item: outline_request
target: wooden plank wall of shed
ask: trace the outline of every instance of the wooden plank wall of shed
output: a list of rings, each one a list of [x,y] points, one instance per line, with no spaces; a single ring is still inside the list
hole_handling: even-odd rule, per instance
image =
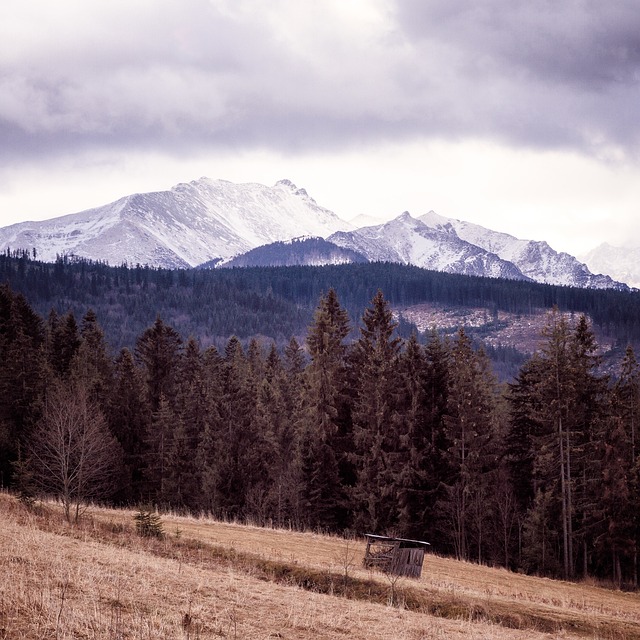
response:
[[[390,571],[395,575],[402,575],[416,578],[420,577],[424,558],[424,548],[400,548],[395,550]]]

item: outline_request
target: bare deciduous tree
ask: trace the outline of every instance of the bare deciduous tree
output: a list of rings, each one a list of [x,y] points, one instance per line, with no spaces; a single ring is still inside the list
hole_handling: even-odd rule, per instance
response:
[[[70,385],[56,384],[50,389],[47,395],[42,419],[38,422],[31,435],[29,446],[30,459],[35,479],[39,487],[43,492],[57,496],[62,502],[67,520],[77,522],[83,507],[90,500],[96,498],[106,498],[113,487],[117,474],[115,469],[119,460],[117,443],[109,431],[103,414],[82,385]]]

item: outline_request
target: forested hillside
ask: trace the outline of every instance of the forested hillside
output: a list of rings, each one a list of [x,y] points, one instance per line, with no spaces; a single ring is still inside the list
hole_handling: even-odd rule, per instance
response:
[[[359,264],[316,267],[260,267],[208,270],[168,270],[126,265],[115,267],[89,261],[60,258],[54,264],[35,261],[25,252],[0,255],[0,281],[23,293],[37,312],[45,317],[53,307],[60,315],[70,311],[79,318],[90,308],[97,312],[110,345],[117,350],[124,346],[132,348],[138,335],[159,316],[185,337],[195,336],[203,347],[214,345],[221,349],[233,334],[246,344],[251,337],[264,336],[282,348],[293,335],[303,340],[319,298],[331,288],[335,289],[352,322],[351,338],[358,338],[357,323],[369,301],[380,288],[393,308],[404,308],[411,305],[434,302],[451,307],[483,307],[490,317],[496,310],[525,315],[551,309],[555,304],[560,310],[586,314],[600,331],[623,349],[629,343],[640,343],[640,293],[561,287],[527,282],[446,274],[398,264]],[[414,328],[400,318],[399,334],[407,338]]]
[[[540,351],[527,360],[510,386],[498,385],[484,352],[476,350],[463,329],[448,340],[434,332],[425,338],[399,336],[384,289],[387,284],[397,299],[418,295],[418,285],[454,297],[493,300],[494,304],[527,304],[504,282],[493,288],[485,279],[448,291],[443,280],[406,269],[401,280],[387,264],[364,270],[300,270],[306,278],[286,280],[283,270],[236,271],[219,279],[216,273],[112,269],[95,265],[42,265],[25,260],[7,261],[26,283],[54,291],[88,285],[86,303],[102,295],[113,296],[101,314],[120,304],[149,303],[145,293],[153,288],[177,305],[208,286],[219,287],[219,299],[240,301],[269,317],[268,302],[281,319],[298,309],[294,302],[325,288],[329,274],[352,293],[351,305],[365,295],[364,279],[379,274],[382,288],[366,302],[355,340],[349,340],[353,323],[337,292],[329,287],[319,299],[302,341],[291,338],[284,350],[230,337],[222,349],[202,346],[159,317],[136,336],[133,347],[112,356],[101,326],[103,317],[90,309],[77,319],[72,313],[38,315],[23,296],[4,284],[0,289],[0,441],[2,484],[19,491],[27,502],[39,491],[59,495],[70,520],[76,519],[89,499],[119,504],[143,504],[306,529],[394,534],[431,541],[439,553],[567,579],[592,574],[637,587],[640,487],[636,425],[640,402],[640,370],[631,347],[619,361],[615,381],[599,374],[596,340],[584,315],[570,319],[556,309],[548,313]],[[115,291],[129,287],[129,297],[121,303]],[[556,294],[580,297],[581,292],[558,290]],[[550,287],[529,291],[552,294]]]

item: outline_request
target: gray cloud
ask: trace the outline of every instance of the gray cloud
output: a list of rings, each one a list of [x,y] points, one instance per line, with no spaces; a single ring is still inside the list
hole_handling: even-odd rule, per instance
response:
[[[268,9],[256,0],[135,3],[60,1],[65,10],[39,19],[25,14],[20,22],[0,26],[0,158],[5,162],[91,149],[148,149],[187,154],[190,149],[267,147],[292,151],[341,148],[392,139],[483,137],[544,148],[568,147],[605,155],[616,151],[635,157],[639,140],[640,14],[632,2],[486,0],[471,3],[461,0],[399,0],[379,7],[389,7],[384,19],[367,24],[357,19],[341,19],[338,9],[315,6],[306,20],[294,0],[273,1]]]
[[[513,0],[487,0],[476,3],[453,0],[422,2],[418,0],[398,0],[397,13],[402,30],[425,56],[435,50],[442,64],[447,65],[459,80],[459,97],[468,96],[478,117],[478,127],[485,126],[499,135],[541,146],[568,145],[597,150],[610,145],[621,147],[632,155],[636,155],[640,112],[628,106],[638,104],[640,73],[640,17],[635,2],[627,0],[604,3],[592,0],[570,0],[566,2]],[[441,88],[446,92],[457,85],[452,79]]]

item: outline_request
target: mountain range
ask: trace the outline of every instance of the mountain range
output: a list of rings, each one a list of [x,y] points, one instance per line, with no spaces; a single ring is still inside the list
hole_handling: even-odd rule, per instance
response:
[[[74,255],[115,265],[126,263],[168,268],[240,266],[312,265],[380,261],[408,264],[443,272],[525,280],[578,287],[628,289],[627,285],[608,276],[592,273],[586,265],[571,255],[553,250],[546,242],[523,240],[470,223],[441,216],[432,211],[416,218],[406,211],[387,223],[371,224],[362,219],[349,223],[319,204],[305,191],[288,180],[281,180],[271,187],[254,183],[238,184],[227,181],[202,178],[188,183],[181,183],[166,191],[130,195],[103,206],[41,222],[24,222],[0,228],[0,250],[19,249],[34,250],[40,260],[51,262],[61,255]]]
[[[607,243],[604,243],[579,258],[593,271],[606,273],[615,279],[626,283],[632,287],[636,288],[640,288],[640,248],[635,247],[621,247],[613,246]]]

